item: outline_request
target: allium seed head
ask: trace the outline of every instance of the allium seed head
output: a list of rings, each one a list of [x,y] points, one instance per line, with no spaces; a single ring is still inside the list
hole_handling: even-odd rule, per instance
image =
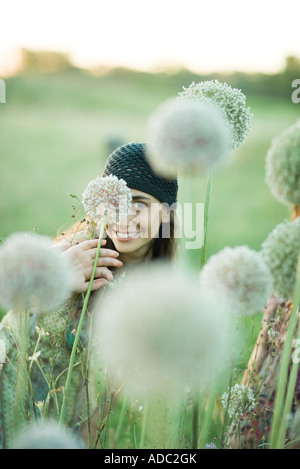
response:
[[[70,275],[70,267],[67,261],[57,250],[52,247],[52,242],[50,238],[32,233],[15,233],[9,237],[0,248],[0,299],[1,305],[5,308],[20,312],[26,310],[31,307],[36,307],[41,311],[48,311],[58,306],[68,298],[71,292],[73,279]]]
[[[249,132],[251,120],[253,116],[250,111],[250,107],[246,107],[246,99],[244,94],[239,90],[230,86],[225,83],[221,83],[217,80],[212,80],[210,81],[204,81],[197,84],[193,83],[187,88],[183,87],[184,91],[180,92],[177,99],[181,101],[193,100],[194,99],[204,102],[210,102],[212,101],[218,106],[222,116],[227,118],[231,135],[231,148],[233,149],[243,144]]]
[[[223,326],[223,317],[219,317],[216,311],[207,305],[200,296],[198,283],[185,272],[179,273],[170,267],[159,264],[129,273],[118,288],[118,294],[107,298],[99,311],[99,317],[95,329],[95,340],[98,353],[110,375],[118,381],[126,383],[128,389],[136,392],[150,390],[163,390],[176,393],[182,390],[185,385],[201,385],[228,361],[228,337]]]
[[[200,273],[200,286],[202,293],[211,304],[227,313],[238,315],[253,315],[261,311],[265,306],[272,287],[272,278],[268,268],[263,259],[260,253],[254,251],[245,246],[240,246],[232,248],[227,247],[211,257],[204,266]]]
[[[132,194],[126,183],[123,179],[119,179],[113,175],[108,175],[110,176],[98,177],[90,182],[83,193],[82,202],[86,212],[94,222],[99,223],[102,219],[104,214],[107,213],[107,220],[109,223],[113,223],[119,220],[119,218],[126,216],[132,201]]]
[[[266,181],[273,195],[282,203],[287,205],[294,204],[300,207],[300,118],[296,123],[287,129],[280,135],[272,141],[272,144],[267,154],[266,161]]]
[[[230,135],[226,120],[222,118],[214,104],[202,103],[195,101],[185,102],[167,101],[157,108],[149,118],[148,127],[148,142],[147,153],[153,168],[162,173],[168,175],[176,174],[178,170],[185,171],[196,171],[203,172],[216,169],[221,166],[227,161],[230,150]]]
[[[293,221],[286,221],[277,225],[273,231],[268,236],[262,245],[262,257],[269,268],[273,278],[273,284],[274,292],[285,299],[292,299],[296,280],[296,276],[298,257],[300,253],[300,218],[298,218]]]
[[[248,412],[254,407],[255,403],[255,396],[253,391],[250,387],[238,384],[237,384],[231,388],[228,393],[224,392],[221,398],[221,402],[224,409],[228,408],[228,413],[230,418],[239,419],[241,418],[243,413]]]

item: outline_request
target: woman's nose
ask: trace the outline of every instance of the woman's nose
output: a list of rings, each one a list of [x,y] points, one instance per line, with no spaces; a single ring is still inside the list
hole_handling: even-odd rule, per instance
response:
[[[120,230],[124,229],[125,230],[131,225],[134,223],[138,223],[138,219],[137,215],[136,210],[132,209],[130,209],[127,214],[128,215],[124,216],[121,218],[119,220],[116,224],[117,226]]]
[[[119,230],[125,229],[126,231],[128,224],[128,216],[123,216],[123,217],[119,219],[119,220],[116,224],[117,228],[121,229]]]

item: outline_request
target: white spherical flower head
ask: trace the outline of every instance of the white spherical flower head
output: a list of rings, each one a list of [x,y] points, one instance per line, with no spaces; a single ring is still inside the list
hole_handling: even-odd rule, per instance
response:
[[[211,257],[204,266],[200,273],[200,286],[202,293],[211,304],[229,314],[238,315],[253,315],[261,311],[265,306],[272,287],[272,278],[269,270],[260,253],[254,251],[245,246],[239,246],[233,248],[227,247]]]
[[[132,194],[126,183],[123,179],[119,179],[113,175],[108,175],[110,176],[98,177],[91,181],[83,193],[82,202],[86,212],[94,222],[99,223],[103,218],[104,214],[107,214],[107,222],[112,223],[116,223],[121,218],[126,216],[131,205],[132,199]]]
[[[255,395],[253,391],[250,387],[243,385],[237,384],[231,388],[228,393],[226,392],[222,393],[221,401],[223,408],[228,410],[229,417],[235,419],[239,420],[243,414],[252,410],[255,404]]]
[[[195,170],[201,172],[206,172],[220,167],[227,161],[230,150],[230,144],[229,133],[226,121],[220,115],[213,104],[193,102],[184,102],[166,101],[153,112],[148,121],[148,141],[147,154],[154,169],[163,174],[170,175],[176,174],[178,170],[185,171]]]
[[[32,233],[15,233],[8,238],[0,248],[0,301],[2,306],[7,309],[12,309],[16,312],[24,311],[32,307],[36,307],[42,312],[51,310],[62,304],[70,296],[73,280],[70,271],[70,265],[57,249],[54,249],[50,238]]]
[[[266,159],[266,181],[273,195],[282,203],[287,205],[294,204],[300,207],[300,118],[296,123],[287,129],[280,135],[272,141],[272,145],[268,151]]]
[[[292,299],[296,280],[296,276],[298,257],[300,253],[300,218],[298,218],[293,221],[286,221],[277,225],[273,231],[269,235],[262,245],[262,256],[269,268],[273,278],[273,284],[274,292],[285,300]]]
[[[68,429],[51,420],[48,420],[43,423],[37,423],[26,426],[17,436],[16,440],[13,447],[15,449],[55,449],[84,449],[84,447],[78,439],[75,441],[74,437]]]
[[[139,392],[150,390],[162,390],[175,393],[183,390],[184,386],[201,385],[218,370],[220,370],[228,358],[228,337],[223,326],[223,319],[203,301],[199,293],[198,283],[185,272],[179,273],[168,266],[157,265],[128,273],[118,289],[118,295],[108,297],[97,313],[99,317],[95,328],[95,341],[99,356],[110,375],[127,386],[130,391]]]
[[[246,99],[244,94],[239,89],[233,88],[226,83],[222,83],[217,80],[212,80],[210,81],[204,81],[197,84],[193,83],[187,88],[183,87],[184,91],[179,93],[177,99],[180,101],[198,100],[202,102],[209,102],[213,101],[218,107],[223,117],[227,118],[231,134],[231,148],[233,149],[243,144],[249,132],[251,120],[253,116],[249,107],[246,106]]]

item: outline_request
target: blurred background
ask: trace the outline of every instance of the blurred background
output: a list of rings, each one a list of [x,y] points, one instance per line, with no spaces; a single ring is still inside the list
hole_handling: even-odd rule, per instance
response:
[[[286,0],[283,5],[268,1],[241,2],[237,0],[203,2],[199,0],[174,1],[110,0],[62,1],[11,0],[0,6],[1,25],[0,38],[0,78],[6,82],[6,104],[0,104],[0,214],[0,238],[4,238],[13,232],[33,230],[51,236],[72,225],[81,205],[68,194],[77,195],[79,199],[89,181],[102,173],[104,161],[115,147],[131,141],[145,141],[148,116],[162,101],[177,94],[191,83],[209,79],[218,79],[242,90],[253,113],[252,130],[245,144],[235,152],[233,163],[213,178],[208,240],[208,255],[228,246],[245,245],[257,250],[274,226],[290,215],[288,209],[275,200],[265,182],[265,156],[273,138],[293,123],[300,116],[300,105],[292,101],[292,81],[300,78],[299,5],[297,1]],[[200,186],[204,196],[206,178],[198,177]]]

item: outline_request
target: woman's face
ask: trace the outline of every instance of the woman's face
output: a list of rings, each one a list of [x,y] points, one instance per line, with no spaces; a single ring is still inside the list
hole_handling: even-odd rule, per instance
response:
[[[106,229],[108,235],[112,240],[117,250],[121,253],[128,254],[132,253],[135,257],[143,257],[148,251],[159,232],[160,225],[166,217],[164,208],[159,200],[150,194],[140,191],[132,189],[132,205],[127,216],[122,219],[117,223],[108,225]]]

